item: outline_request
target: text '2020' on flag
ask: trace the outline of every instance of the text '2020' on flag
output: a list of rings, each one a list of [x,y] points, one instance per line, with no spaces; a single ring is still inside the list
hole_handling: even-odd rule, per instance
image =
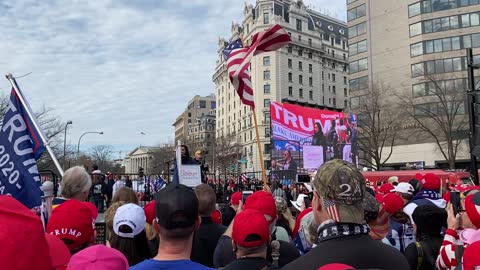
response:
[[[252,41],[250,46],[243,46],[241,39],[236,40],[232,42],[225,48],[223,52],[227,65],[227,70],[230,80],[234,86],[243,104],[250,106],[254,109],[254,92],[252,86],[251,79],[247,69],[248,68],[252,57],[263,52],[268,52],[277,50],[290,43],[291,41],[290,37],[286,31],[279,25],[274,25],[274,26],[264,31],[257,33],[252,37]]]
[[[40,177],[35,160],[41,156],[45,149],[45,147],[41,139],[40,131],[36,130],[35,126],[36,120],[29,117],[27,111],[32,112],[24,97],[20,98],[21,92],[17,92],[12,89],[10,98],[6,107],[0,131],[0,195],[5,194],[9,194],[21,202],[29,208],[37,207],[41,205],[41,199],[42,195]],[[21,100],[25,101],[22,104]]]

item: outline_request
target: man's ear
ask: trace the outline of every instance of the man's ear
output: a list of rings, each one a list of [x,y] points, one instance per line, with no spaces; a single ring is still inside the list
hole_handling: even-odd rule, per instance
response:
[[[237,252],[238,249],[237,246],[236,242],[232,239],[232,249],[234,253]]]
[[[201,224],[201,219],[202,221],[200,214],[197,218],[197,220],[195,224],[195,230],[196,232],[199,228]]]
[[[152,225],[157,235],[158,235],[160,231],[160,227],[157,221],[158,220],[154,218],[152,222]]]
[[[317,210],[315,211],[321,212],[322,210],[322,203],[321,201],[322,199],[317,192],[313,192],[314,194],[313,193],[312,209]]]

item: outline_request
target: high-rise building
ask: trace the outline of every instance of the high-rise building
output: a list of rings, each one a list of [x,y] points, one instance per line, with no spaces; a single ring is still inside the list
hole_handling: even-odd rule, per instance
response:
[[[204,156],[207,162],[213,163],[213,158],[215,155],[215,129],[216,115],[215,117],[216,110],[212,110],[207,114],[202,116],[194,121],[189,125],[188,138],[187,143],[191,150],[192,154],[197,150],[201,150],[204,152]]]
[[[228,44],[242,36],[246,44],[250,44],[253,34],[266,29],[276,24],[280,25],[291,35],[292,43],[277,51],[264,53],[253,57],[249,68],[254,91],[255,107],[260,132],[262,153],[264,153],[266,169],[270,166],[269,154],[270,150],[270,101],[296,101],[310,104],[342,109],[348,107],[349,95],[347,73],[348,56],[347,47],[347,32],[346,23],[314,11],[305,6],[301,0],[257,0],[255,6],[246,4],[243,11],[244,17],[242,24],[233,23],[231,29],[232,33],[228,39],[219,39],[218,58],[213,79],[216,88],[217,102],[217,111],[216,132],[217,138],[226,137],[232,138],[232,149],[239,149],[240,153],[229,153],[236,154],[241,159],[242,171],[260,171],[260,162],[253,123],[253,118],[251,108],[243,105],[229,80],[222,51]]]
[[[207,115],[216,108],[216,101],[215,94],[211,94],[204,97],[197,95],[192,98],[189,102],[185,110],[177,117],[175,121],[172,125],[175,129],[175,145],[177,145],[179,140],[183,143],[188,144],[188,136],[189,128],[192,124],[196,123],[198,119]]]
[[[435,106],[432,89],[436,87],[465,91],[467,74],[466,69],[465,48],[474,47],[474,54],[480,54],[480,0],[347,0],[347,12],[349,55],[349,82],[351,97],[351,108],[354,113],[365,97],[365,89],[376,83],[385,83],[388,87],[387,97],[391,98],[392,106],[398,105],[394,92],[409,95],[417,106]],[[414,162],[423,162],[427,165],[437,165],[445,160],[433,138],[419,138],[415,136],[408,136],[403,140],[398,140],[393,150],[393,154],[387,163],[402,164]],[[400,126],[403,132],[414,132],[418,128],[413,121],[406,118]],[[457,159],[465,159],[469,157],[466,147],[462,147],[463,150],[458,152]],[[468,134],[460,129],[462,136]]]

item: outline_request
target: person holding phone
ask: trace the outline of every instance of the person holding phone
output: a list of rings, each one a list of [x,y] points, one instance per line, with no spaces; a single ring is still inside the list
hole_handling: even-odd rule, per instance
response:
[[[439,255],[436,261],[436,265],[438,269],[443,270],[456,269],[456,267],[461,261],[463,250],[466,246],[462,240],[462,235],[466,229],[471,229],[478,230],[480,227],[480,193],[476,190],[468,190],[459,194],[460,196],[460,206],[456,206],[457,210],[455,215],[453,205],[450,203],[447,208],[448,215],[447,222],[448,228],[445,235]]]

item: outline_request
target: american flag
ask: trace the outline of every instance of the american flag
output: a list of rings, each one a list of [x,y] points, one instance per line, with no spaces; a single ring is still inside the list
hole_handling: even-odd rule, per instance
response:
[[[254,103],[253,90],[250,76],[247,69],[249,66],[251,58],[255,55],[265,52],[275,51],[288,44],[291,40],[287,32],[279,25],[275,25],[263,32],[257,33],[253,36],[251,45],[243,47],[241,39],[238,39],[229,44],[223,51],[224,56],[227,61],[227,70],[230,80],[234,86],[243,104],[250,106],[254,109]]]
[[[247,176],[244,172],[241,176],[242,183],[243,182],[247,182]]]
[[[326,209],[328,214],[329,214],[332,219],[338,222],[340,221],[340,218],[337,207],[336,208],[335,202],[327,199],[324,199],[324,205]]]

